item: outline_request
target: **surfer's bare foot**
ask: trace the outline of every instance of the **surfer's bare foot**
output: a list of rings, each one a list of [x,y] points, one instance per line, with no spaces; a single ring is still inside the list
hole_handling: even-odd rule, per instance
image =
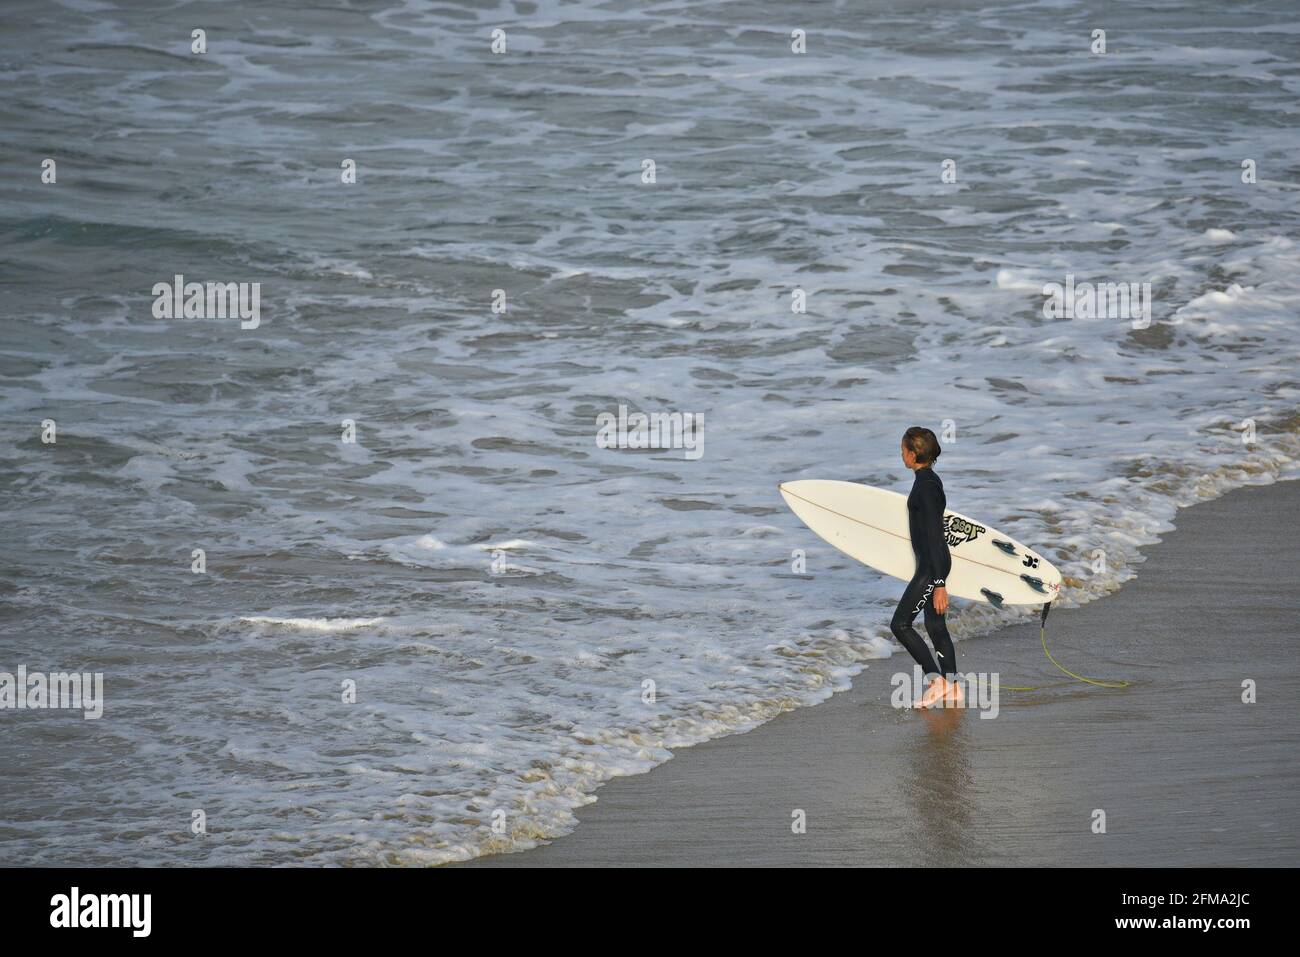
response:
[[[959,683],[954,680],[949,680],[941,676],[933,678],[923,696],[916,704],[916,708],[927,708],[960,705],[964,699],[964,693]]]
[[[939,702],[946,690],[946,684],[941,676],[935,676],[930,682],[926,690],[919,701],[914,705],[918,708],[929,708],[934,706]]]

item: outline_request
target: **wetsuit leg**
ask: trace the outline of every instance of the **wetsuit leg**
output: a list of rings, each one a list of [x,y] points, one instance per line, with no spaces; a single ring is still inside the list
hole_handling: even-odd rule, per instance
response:
[[[956,662],[954,646],[946,627],[945,616],[938,614],[934,607],[932,596],[926,603],[924,609],[924,624],[935,650],[941,672],[950,678],[956,675]]]
[[[927,616],[927,630],[929,630],[929,616],[931,612],[932,586],[927,572],[921,569],[909,583],[892,618],[890,630],[921,667],[925,675],[939,674],[940,670],[924,640],[911,624],[918,613],[924,608]]]

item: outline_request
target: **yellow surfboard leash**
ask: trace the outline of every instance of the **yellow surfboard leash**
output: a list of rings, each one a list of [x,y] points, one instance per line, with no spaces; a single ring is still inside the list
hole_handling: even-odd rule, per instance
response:
[[[1046,641],[1045,623],[1051,606],[1051,601],[1043,605],[1040,622],[1040,634],[1043,650],[1049,661],[1062,673],[1078,681],[1096,686],[1110,688],[1121,688],[1130,687],[1131,681],[1106,681],[1082,676],[1070,671],[1061,665],[1050,653]],[[1049,685],[1037,686],[1013,686],[1001,685],[1006,690],[1026,692],[1039,690],[1054,686]]]

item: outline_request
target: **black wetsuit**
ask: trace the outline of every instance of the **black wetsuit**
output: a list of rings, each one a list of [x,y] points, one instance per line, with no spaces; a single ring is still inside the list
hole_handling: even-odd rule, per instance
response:
[[[943,616],[934,611],[933,590],[945,586],[952,562],[943,526],[943,515],[946,505],[942,482],[928,465],[915,469],[914,484],[907,500],[910,536],[916,560],[916,571],[908,585],[891,621],[891,631],[927,674],[955,675],[955,653]],[[913,627],[912,621],[923,608],[926,631],[934,645],[939,661],[938,665],[925,642]]]

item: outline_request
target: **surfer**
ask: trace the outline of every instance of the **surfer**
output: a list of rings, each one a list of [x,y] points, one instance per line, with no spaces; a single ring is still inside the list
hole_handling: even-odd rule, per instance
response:
[[[900,448],[904,464],[914,472],[914,483],[907,500],[910,538],[916,561],[915,571],[891,620],[891,631],[921,667],[930,682],[916,706],[930,707],[941,701],[961,702],[963,694],[956,680],[955,653],[944,619],[948,604],[946,581],[952,563],[943,523],[946,500],[942,482],[931,467],[942,452],[934,432],[921,427],[910,427],[904,434]],[[931,640],[940,663],[936,662],[924,640],[913,627],[915,616],[923,610],[925,629]]]

